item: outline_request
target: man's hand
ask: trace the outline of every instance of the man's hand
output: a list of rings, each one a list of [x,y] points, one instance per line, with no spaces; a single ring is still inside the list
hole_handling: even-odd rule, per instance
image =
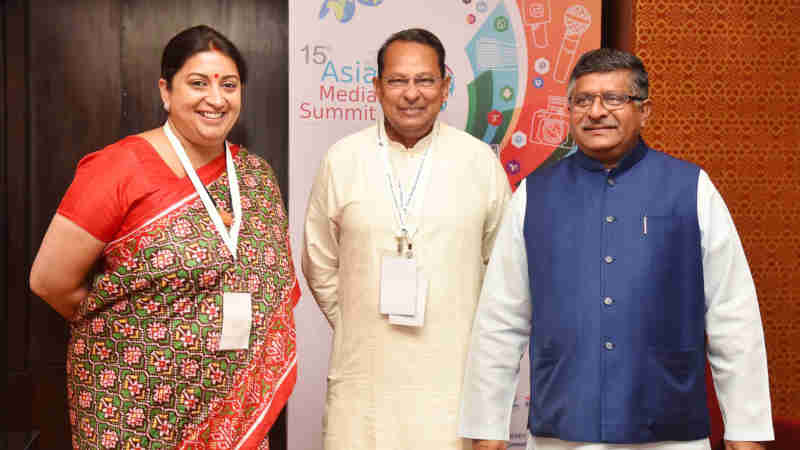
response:
[[[497,440],[473,440],[472,449],[475,450],[506,450],[506,442]]]
[[[765,449],[764,445],[758,442],[738,441],[731,441],[725,440],[725,450],[763,450]],[[472,449],[475,449],[474,444]]]

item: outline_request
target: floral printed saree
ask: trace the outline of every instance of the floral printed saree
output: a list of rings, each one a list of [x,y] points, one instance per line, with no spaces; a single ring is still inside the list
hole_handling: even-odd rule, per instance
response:
[[[238,256],[235,260],[221,238],[189,180],[171,175],[145,139],[130,137],[84,159],[58,212],[108,243],[77,320],[72,324],[67,359],[70,417],[74,448],[158,449],[173,448],[191,449],[268,448],[267,432],[288,399],[296,378],[295,332],[293,310],[300,295],[289,249],[288,222],[275,176],[265,160],[234,147],[234,162],[240,185],[243,214],[237,249]],[[247,349],[219,351],[223,312],[222,292],[249,292],[252,300],[252,325]],[[224,156],[197,171],[217,205],[229,202]]]

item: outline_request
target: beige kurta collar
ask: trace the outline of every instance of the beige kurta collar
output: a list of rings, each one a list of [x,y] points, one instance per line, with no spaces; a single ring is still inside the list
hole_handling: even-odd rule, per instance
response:
[[[380,128],[380,135],[387,137],[386,141],[390,151],[399,151],[411,154],[421,154],[426,150],[433,140],[433,136],[439,134],[440,121],[437,119],[430,133],[429,133],[421,139],[411,148],[407,148],[401,143],[388,138],[388,134],[386,133],[385,122],[384,120],[379,120],[378,125]]]

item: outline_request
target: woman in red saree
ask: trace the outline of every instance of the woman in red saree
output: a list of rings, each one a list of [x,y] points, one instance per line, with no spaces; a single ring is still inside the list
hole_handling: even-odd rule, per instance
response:
[[[164,127],[128,137],[80,160],[76,175],[46,233],[31,272],[31,288],[70,322],[71,334],[67,356],[67,386],[73,447],[133,449],[165,448],[268,449],[267,432],[287,400],[296,379],[295,329],[292,311],[300,295],[289,250],[288,222],[274,172],[264,160],[225,141],[238,117],[247,74],[244,60],[231,41],[207,26],[197,26],[177,34],[164,49],[159,87],[168,119]]]

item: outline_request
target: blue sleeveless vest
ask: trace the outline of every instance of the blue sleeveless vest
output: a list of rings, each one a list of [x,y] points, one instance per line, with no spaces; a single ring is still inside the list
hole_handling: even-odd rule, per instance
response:
[[[649,148],[641,141],[613,170],[607,172],[600,163],[579,152],[528,177],[524,230],[532,301],[531,362],[531,398],[528,426],[533,435],[572,441],[619,443],[634,443],[702,439],[710,434],[705,385],[705,304],[697,202],[698,167]]]

